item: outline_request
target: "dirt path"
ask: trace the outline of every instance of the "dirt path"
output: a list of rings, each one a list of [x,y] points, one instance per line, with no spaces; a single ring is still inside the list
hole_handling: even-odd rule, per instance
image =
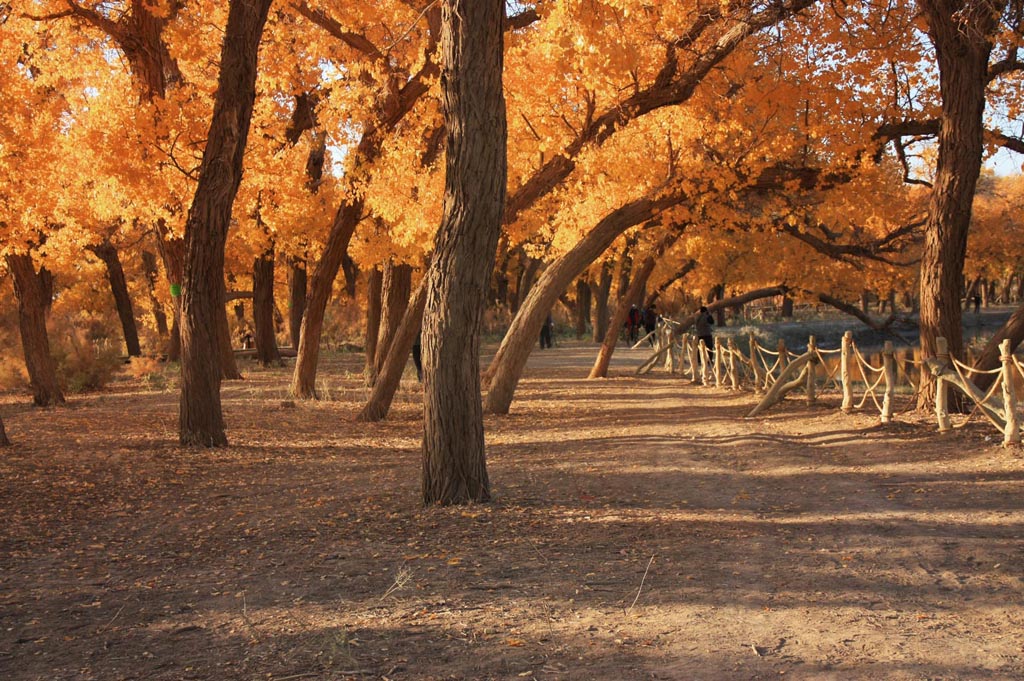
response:
[[[175,443],[176,391],[150,392],[126,383],[102,395],[77,399],[66,409],[32,411],[4,403],[4,421],[16,447],[0,455],[0,678],[7,679],[819,679],[1012,679],[1024,677],[1023,541],[1024,469],[1020,453],[984,440],[995,432],[971,427],[941,439],[929,423],[906,422],[882,430],[868,415],[843,416],[831,401],[811,408],[793,399],[761,420],[743,420],[754,396],[702,388],[663,374],[637,379],[629,372],[644,352],[618,351],[609,380],[580,380],[594,353],[591,348],[562,347],[534,355],[509,417],[488,418],[489,467],[497,502],[483,507],[419,509],[419,404],[415,382],[406,382],[390,421],[370,427],[350,421],[364,397],[356,357],[335,362],[326,381],[331,401],[293,406],[286,402],[287,371],[247,369],[247,381],[227,385],[224,394],[232,447],[207,454],[181,450]]]

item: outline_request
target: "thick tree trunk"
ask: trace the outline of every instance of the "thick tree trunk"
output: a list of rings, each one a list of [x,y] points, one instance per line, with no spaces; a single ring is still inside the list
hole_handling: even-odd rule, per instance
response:
[[[377,373],[381,370],[395,335],[408,307],[411,292],[412,270],[411,264],[396,264],[390,261],[385,266],[382,279],[382,302],[381,321],[375,353],[374,366]]]
[[[608,329],[609,319],[609,301],[613,276],[613,267],[611,261],[605,261],[601,267],[598,280],[592,285],[591,290],[593,307],[592,312],[592,342],[601,342]]]
[[[780,316],[784,318],[793,318],[793,300],[788,296],[783,296],[782,300]]]
[[[253,318],[255,330],[256,358],[261,366],[281,365],[281,356],[277,343],[274,316],[274,279],[275,251],[272,243],[268,250],[255,260],[253,267]]]
[[[301,327],[296,363],[292,381],[292,394],[301,399],[317,399],[315,384],[319,355],[320,343],[326,310],[342,260],[355,229],[362,216],[364,202],[360,197],[343,203],[336,214],[322,254],[309,280],[309,286]]]
[[[305,308],[307,285],[307,275],[305,261],[296,259],[289,262],[289,336],[293,348],[298,348],[299,344],[302,320]]]
[[[441,53],[442,57],[441,96],[448,134],[444,212],[429,273],[423,340],[424,382],[423,498],[424,504],[451,504],[490,500],[490,486],[486,468],[479,370],[479,338],[488,279],[493,267],[506,192],[506,117],[502,88],[504,0],[443,0],[442,13]]]
[[[65,399],[59,384],[55,361],[51,354],[46,325],[46,317],[53,292],[48,283],[48,274],[44,268],[37,273],[30,254],[8,255],[5,260],[13,276],[16,296],[18,300],[19,326],[26,367],[28,371],[35,405],[50,406],[64,403]]]
[[[582,339],[586,333],[586,328],[591,312],[592,303],[591,290],[589,284],[585,277],[579,277],[576,281],[576,289],[575,328],[576,336],[578,340]]]
[[[992,47],[993,32],[1000,19],[1006,0],[983,0],[961,7],[961,3],[949,3],[944,0],[919,0],[936,53],[942,102],[936,171],[930,201],[921,266],[920,295],[920,333],[922,356],[935,357],[937,337],[946,337],[951,356],[963,359],[962,319],[959,298],[973,200],[983,158],[983,119],[989,55]],[[922,365],[918,407],[930,408],[934,395],[932,374]]]
[[[615,314],[612,318],[610,325],[588,378],[605,378],[619,337],[619,331],[626,321],[627,316],[632,305],[640,305],[647,279],[653,271],[657,261],[657,255],[649,255],[642,263],[638,271],[634,271],[631,283],[621,298]]]
[[[233,202],[241,180],[244,154],[255,96],[259,44],[271,0],[231,0],[221,54],[220,69],[213,114],[194,197],[186,225],[186,246],[181,325],[182,358],[179,438],[182,445],[222,446],[227,444],[220,397],[222,339],[227,335],[219,328],[226,323],[224,273],[224,250]]]
[[[378,375],[375,359],[382,312],[382,297],[383,275],[382,271],[379,267],[375,267],[368,273],[367,290],[367,308],[364,347],[365,360],[364,371],[364,377],[368,386],[372,387],[376,382]]]
[[[167,321],[167,317],[156,295],[156,284],[159,278],[156,257],[151,251],[143,251],[142,256],[143,268],[147,282],[150,305],[154,319],[158,334],[162,338],[166,338],[169,332]]]
[[[398,388],[416,338],[420,335],[427,292],[426,278],[425,277],[416,290],[395,333],[390,349],[373,386],[370,397],[357,417],[357,421],[372,422],[381,420],[386,417]]]
[[[507,414],[516,386],[548,313],[561,293],[626,229],[649,220],[666,208],[681,202],[685,197],[681,194],[663,196],[653,200],[646,198],[629,203],[606,216],[578,243],[564,255],[545,269],[514,319],[487,371],[490,383],[485,403],[486,413]],[[606,308],[599,290],[596,302],[598,309]]]
[[[128,356],[141,356],[141,351],[137,327],[123,269],[117,250],[108,240],[100,244],[89,248],[105,265],[108,281],[122,327],[124,339]]]

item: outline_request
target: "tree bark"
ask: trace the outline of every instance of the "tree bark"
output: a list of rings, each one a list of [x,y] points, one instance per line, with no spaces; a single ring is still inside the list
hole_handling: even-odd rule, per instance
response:
[[[983,371],[992,370],[1000,366],[1000,343],[1006,339],[1010,340],[1011,353],[1024,341],[1024,305],[1018,307],[1007,321],[987,343],[982,352],[973,365],[977,369]],[[974,381],[975,385],[983,391],[987,391],[995,379],[995,375],[980,374]]]
[[[1007,0],[982,0],[962,6],[947,0],[918,0],[936,53],[942,102],[936,171],[930,201],[921,266],[920,295],[920,333],[922,357],[935,357],[937,337],[946,337],[951,356],[963,359],[962,316],[959,300],[973,199],[983,159],[983,119],[989,57],[995,32]],[[930,408],[934,395],[933,377],[926,367],[922,366],[918,407]]]
[[[627,316],[632,305],[638,305],[642,302],[643,294],[647,279],[653,271],[657,261],[656,255],[652,254],[645,259],[638,270],[634,272],[629,286],[620,300],[594,364],[588,376],[589,379],[605,378],[619,337],[619,331],[625,323]]]
[[[364,202],[361,197],[343,203],[336,214],[322,254],[309,280],[309,287],[300,332],[296,363],[291,388],[293,395],[301,399],[316,399],[315,381],[319,357],[320,343],[327,306],[332,292],[333,286],[349,243],[357,225],[362,216]]]
[[[235,358],[226,303],[220,306],[217,322],[217,342],[220,348],[221,357],[220,358],[221,376],[223,380],[242,380],[243,377],[239,369]],[[244,316],[244,306],[237,306],[242,308]]]
[[[393,338],[390,348],[372,389],[371,394],[356,420],[364,422],[374,422],[382,420],[386,417],[399,386],[415,340],[420,335],[427,293],[426,277],[424,278],[413,295]]]
[[[143,269],[146,277],[150,304],[158,334],[162,338],[166,338],[169,332],[167,321],[167,317],[156,295],[156,285],[159,276],[157,266],[156,257],[152,252],[143,250],[142,255]]]
[[[611,261],[605,261],[601,267],[598,280],[591,288],[593,306],[592,315],[592,340],[596,343],[602,340],[607,331],[609,322],[609,305],[608,305],[613,277],[613,269]]]
[[[23,350],[32,390],[34,403],[39,406],[51,406],[64,403],[65,399],[58,381],[56,364],[51,354],[46,325],[46,317],[52,293],[48,283],[48,272],[43,268],[37,273],[30,254],[8,254],[5,259],[13,277],[16,296],[18,300],[19,326]]]
[[[423,340],[424,386],[424,423],[422,495],[424,504],[452,504],[489,501],[490,487],[486,468],[479,368],[479,339],[488,280],[493,267],[505,201],[507,128],[502,88],[504,0],[444,0],[442,7],[441,53],[442,57],[441,96],[447,132],[446,180],[443,216],[429,273]]]
[[[295,259],[290,261],[289,266],[289,335],[293,348],[297,349],[299,344],[302,320],[305,308],[307,285],[307,274],[304,260]]]
[[[586,325],[590,317],[592,304],[591,290],[588,282],[585,277],[579,277],[576,281],[575,332],[578,340],[582,339],[586,333]]]
[[[274,316],[274,286],[275,250],[272,243],[267,251],[255,259],[253,267],[253,319],[255,330],[256,355],[258,363],[262,366],[281,365],[281,356],[277,343]]]
[[[513,320],[486,373],[491,380],[485,403],[486,413],[507,414],[516,386],[548,313],[561,293],[629,227],[648,221],[665,209],[686,200],[685,193],[664,194],[656,199],[645,198],[634,201],[608,214],[578,243],[564,255],[545,269]],[[597,300],[598,309],[603,308],[602,301]]]
[[[181,238],[171,236],[162,218],[157,223],[158,246],[170,289],[172,305],[172,323],[167,348],[167,357],[169,361],[179,361],[181,352],[181,293],[184,276],[185,241]]]
[[[382,312],[382,297],[383,275],[381,267],[375,267],[368,273],[367,290],[367,307],[364,349],[365,360],[364,369],[364,377],[368,386],[372,387],[377,382],[378,372],[375,360]]]
[[[0,447],[11,446],[11,443],[6,433],[2,419],[0,417]]]
[[[116,248],[108,240],[100,244],[88,248],[105,264],[108,281],[122,328],[128,357],[141,356],[141,351],[138,333],[131,300],[128,290],[123,268]]]
[[[379,373],[383,365],[395,335],[408,307],[411,292],[412,270],[411,264],[399,264],[389,261],[385,266],[382,279],[382,300],[381,321],[376,348],[374,363],[375,371]]]
[[[220,397],[222,338],[227,335],[218,330],[221,324],[226,325],[224,273],[224,251],[233,202],[241,180],[244,154],[254,101],[259,45],[271,0],[231,0],[221,55],[220,70],[212,119],[194,196],[186,225],[186,246],[181,323],[182,358],[179,439],[186,446],[225,446],[227,442]]]

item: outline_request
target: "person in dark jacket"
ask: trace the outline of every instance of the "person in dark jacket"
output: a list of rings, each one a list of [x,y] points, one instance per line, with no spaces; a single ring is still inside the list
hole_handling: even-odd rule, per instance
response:
[[[713,362],[714,348],[714,344],[712,332],[712,327],[714,323],[713,317],[706,306],[701,306],[698,311],[697,318],[694,324],[694,332],[699,341],[703,341],[709,352],[709,360]]]

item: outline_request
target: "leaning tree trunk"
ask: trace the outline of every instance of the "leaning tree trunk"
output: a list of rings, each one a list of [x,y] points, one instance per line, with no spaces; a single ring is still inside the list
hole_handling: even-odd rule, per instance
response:
[[[371,387],[376,383],[378,375],[375,359],[381,319],[383,273],[379,267],[375,267],[368,272],[367,285],[367,306],[364,351],[365,360],[364,369],[364,378],[367,385]]]
[[[302,320],[305,307],[307,284],[307,275],[304,260],[292,260],[289,264],[289,314],[288,318],[289,328],[289,337],[293,348],[297,349],[299,344]]]
[[[182,299],[182,359],[179,438],[182,445],[224,446],[227,442],[220,397],[222,324],[226,325],[224,274],[224,251],[232,207],[242,176],[244,154],[256,92],[255,87],[259,46],[271,0],[231,0],[221,54],[220,71],[212,118],[194,197],[186,225],[186,253]]]
[[[444,0],[442,7],[441,55],[442,59],[441,94],[447,132],[446,181],[443,216],[428,277],[423,345],[424,381],[423,503],[451,504],[490,500],[490,488],[486,467],[479,369],[479,338],[488,279],[493,267],[505,202],[507,126],[502,88],[504,0]]]
[[[158,335],[162,338],[166,338],[169,332],[167,324],[167,317],[156,295],[156,283],[158,280],[158,271],[156,257],[151,251],[143,251],[142,256],[143,268],[147,282],[147,287],[150,305],[157,329]]]
[[[375,382],[369,398],[357,418],[358,421],[371,422],[380,421],[386,417],[399,386],[414,343],[421,330],[427,290],[425,277],[416,290],[396,331],[388,353]]]
[[[355,229],[362,216],[364,203],[361,197],[343,203],[336,214],[322,254],[309,280],[309,284],[301,326],[296,362],[291,389],[295,396],[302,399],[317,399],[315,384],[319,355],[319,350],[326,310],[343,258]]]
[[[982,0],[963,7],[943,0],[919,0],[936,53],[942,102],[936,173],[931,194],[921,267],[920,296],[920,333],[922,356],[933,357],[936,353],[936,338],[946,337],[951,356],[963,359],[962,316],[959,300],[973,199],[983,159],[983,121],[989,56],[992,48],[993,33],[1000,19],[1006,0]],[[932,374],[922,365],[918,407],[930,408],[934,395]]]
[[[116,248],[108,240],[100,244],[89,248],[105,265],[108,281],[122,328],[128,356],[139,357],[141,353],[138,332],[131,300],[128,290],[123,268]]]
[[[974,368],[980,371],[987,371],[995,369],[1000,366],[1000,345],[1003,340],[1009,339],[1012,353],[1024,340],[1024,305],[1021,305],[987,343],[981,354],[974,363]],[[979,374],[974,380],[975,385],[983,391],[987,391],[997,376],[990,374]]]
[[[274,277],[275,253],[273,243],[268,250],[256,259],[253,266],[253,318],[255,330],[256,358],[259,364],[264,367],[281,364],[281,357],[277,343],[274,316]]]
[[[389,261],[384,268],[382,283],[382,305],[381,320],[375,352],[374,368],[378,374],[381,370],[400,323],[408,306],[411,292],[412,268],[410,264],[399,264]]]
[[[57,377],[56,364],[51,354],[46,325],[46,316],[52,292],[46,284],[45,268],[36,272],[31,256],[27,254],[9,255],[5,259],[13,277],[16,296],[18,300],[19,326],[26,367],[28,371],[35,405],[50,406],[66,402]]]
[[[616,346],[620,330],[626,321],[627,316],[632,305],[641,303],[647,280],[654,269],[657,259],[655,255],[646,257],[638,271],[634,271],[632,280],[621,298],[615,314],[612,318],[610,325],[588,378],[606,378],[609,365]]]
[[[681,202],[685,195],[679,194],[650,199],[646,198],[626,204],[603,218],[582,240],[543,272],[513,320],[486,372],[490,383],[484,406],[487,413],[507,414],[519,379],[545,320],[560,294],[623,232],[630,227],[649,220],[666,208]],[[605,304],[600,299],[595,302],[599,308]],[[604,268],[602,274],[603,281],[608,270]]]

